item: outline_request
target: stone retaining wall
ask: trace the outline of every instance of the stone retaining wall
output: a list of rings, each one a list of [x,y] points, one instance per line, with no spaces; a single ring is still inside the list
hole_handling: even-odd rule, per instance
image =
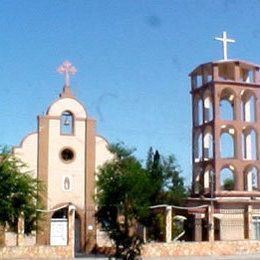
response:
[[[198,256],[221,255],[232,255],[255,254],[260,253],[260,241],[246,240],[248,241],[242,240],[244,241],[226,241],[204,242],[183,242],[161,243],[148,243],[143,246],[142,251],[142,256],[147,257],[174,256]]]
[[[16,246],[17,244],[17,234],[13,232],[5,232],[5,246],[9,247],[12,246]],[[24,239],[23,244],[25,246],[31,246],[36,245],[36,234],[33,234],[29,235],[24,235]]]
[[[63,258],[71,259],[75,256],[71,247],[72,246],[38,246],[34,245],[36,246],[24,246],[0,247],[0,259],[9,259],[22,258],[26,259],[33,258],[58,258],[65,259]]]

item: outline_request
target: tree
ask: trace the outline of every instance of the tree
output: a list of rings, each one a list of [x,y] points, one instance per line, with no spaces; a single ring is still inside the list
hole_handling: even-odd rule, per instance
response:
[[[25,226],[25,233],[27,234],[36,229],[36,221],[39,216],[39,212],[35,211],[39,207],[40,201],[38,194],[39,189],[42,189],[42,185],[27,172],[24,172],[26,166],[21,161],[16,158],[8,148],[4,147],[0,147],[0,217],[0,224],[4,227],[8,226],[13,231],[17,232],[17,226],[19,217],[24,216]]]
[[[133,155],[134,150],[130,149],[119,143],[109,146],[109,150],[115,156],[112,160],[105,163],[99,170],[98,175],[96,201],[99,208],[96,214],[97,220],[115,243],[116,247],[116,256],[126,259],[133,259],[136,255],[140,254],[140,247],[142,243],[142,239],[137,232],[137,223],[141,223],[145,226],[159,225],[157,231],[156,236],[161,236],[161,229],[160,227],[164,221],[164,216],[155,215],[150,211],[150,206],[158,204],[170,204],[181,205],[185,197],[185,190],[179,167],[176,162],[174,156],[165,157],[161,157],[158,151],[149,150],[145,168]]]
[[[152,193],[150,199],[150,204],[153,205],[160,204],[161,200],[161,198],[160,198],[164,180],[163,171],[162,166],[160,160],[160,155],[158,151],[156,149],[155,153],[154,153],[152,148],[150,148],[148,152],[148,154],[146,164],[146,170],[148,175],[150,179],[153,184],[153,188]]]
[[[181,172],[180,168],[175,159],[174,154],[167,157],[162,157],[156,149],[155,154],[152,148],[150,148],[147,156],[146,167],[147,173],[150,179],[153,184],[153,188],[152,193],[150,199],[150,204],[153,205],[165,204],[182,206],[187,196],[187,191],[184,185],[184,179],[180,176]],[[160,212],[152,212],[151,210],[149,218],[149,235],[150,239],[155,240],[163,241],[165,234],[165,217],[164,213]],[[176,231],[178,233],[176,226],[173,226],[173,231]]]
[[[176,161],[175,155],[170,155],[166,157],[160,155],[160,154],[157,150],[153,154],[153,148],[149,148],[146,164],[146,168],[150,178],[153,183],[153,193],[151,197],[151,205],[162,204],[167,204],[182,205],[187,197],[187,191],[184,185],[184,180],[181,176],[181,170],[179,166]]]
[[[96,217],[102,227],[115,242],[116,246],[116,256],[126,259],[133,259],[135,256],[140,254],[140,247],[142,240],[136,232],[136,226],[137,222],[144,223],[149,214],[149,206],[152,187],[149,177],[139,161],[133,156],[133,150],[127,148],[122,144],[109,145],[109,151],[114,154],[114,159],[106,163],[99,169],[97,185],[97,191],[96,200],[99,207]]]
[[[224,181],[223,186],[223,190],[227,190],[230,191],[234,189],[234,179],[232,178],[226,178]]]
[[[187,197],[187,191],[184,185],[184,180],[182,176],[181,175],[182,172],[179,165],[177,163],[176,159],[174,155],[170,155],[167,157],[163,157],[162,161],[163,177],[164,175],[163,194],[162,199],[164,203],[173,204],[179,206],[183,205]]]

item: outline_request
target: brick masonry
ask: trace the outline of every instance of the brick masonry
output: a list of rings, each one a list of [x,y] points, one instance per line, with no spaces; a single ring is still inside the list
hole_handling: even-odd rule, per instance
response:
[[[185,242],[163,243],[149,243],[144,245],[142,249],[142,256],[147,257],[154,257],[177,256],[198,256],[221,255],[236,255],[253,254],[260,253],[260,241],[246,240],[248,241],[242,240],[244,241],[226,241],[204,242]]]

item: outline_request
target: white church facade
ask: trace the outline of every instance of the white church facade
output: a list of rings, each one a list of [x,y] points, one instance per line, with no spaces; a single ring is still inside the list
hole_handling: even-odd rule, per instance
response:
[[[68,62],[64,62],[59,71],[65,74],[65,84],[59,98],[50,105],[45,115],[38,116],[38,127],[37,131],[29,134],[22,140],[19,146],[13,148],[13,153],[25,163],[26,163],[32,175],[40,180],[44,185],[46,189],[42,192],[43,206],[46,211],[43,215],[43,219],[38,223],[39,227],[36,233],[36,243],[40,245],[62,245],[67,243],[67,224],[66,222],[68,205],[74,205],[76,209],[75,220],[75,251],[90,251],[97,242],[98,232],[94,215],[96,207],[94,201],[96,173],[99,167],[106,161],[111,159],[111,155],[107,148],[108,142],[96,133],[96,121],[89,116],[85,108],[72,94],[69,82],[69,74],[75,74],[75,68]]]

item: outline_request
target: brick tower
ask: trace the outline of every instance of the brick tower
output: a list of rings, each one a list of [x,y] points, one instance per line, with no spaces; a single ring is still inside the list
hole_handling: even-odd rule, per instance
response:
[[[259,158],[260,114],[260,66],[240,60],[227,60],[227,42],[233,42],[233,40],[227,39],[225,31],[223,37],[215,39],[223,41],[224,59],[200,65],[190,73],[191,81],[192,109],[193,114],[192,133],[192,159],[193,171],[191,205],[199,205],[206,204],[211,205],[213,214],[210,225],[203,226],[204,214],[195,214],[195,240],[205,240],[209,239],[211,229],[212,240],[248,239],[260,239],[260,162]]]

